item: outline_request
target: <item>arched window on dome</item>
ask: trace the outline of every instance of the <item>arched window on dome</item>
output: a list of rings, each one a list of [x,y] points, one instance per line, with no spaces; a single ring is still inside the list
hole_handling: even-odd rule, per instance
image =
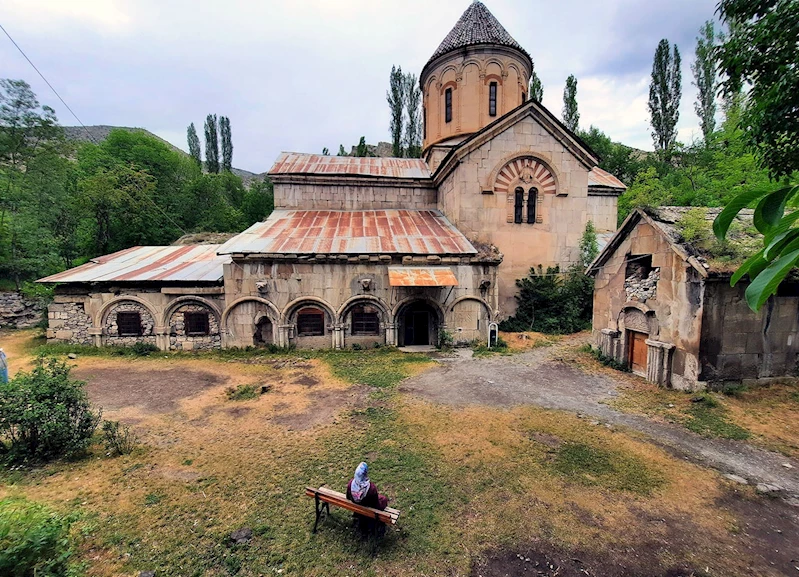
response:
[[[452,88],[447,88],[445,91],[445,121],[448,123],[452,121]]]
[[[489,85],[489,116],[497,116],[497,82],[491,82]]]
[[[519,224],[523,222],[523,213],[524,191],[520,186],[515,189],[514,200],[514,223]]]
[[[527,224],[534,224],[536,221],[536,211],[538,195],[538,189],[535,187],[530,188],[528,193],[527,208]]]

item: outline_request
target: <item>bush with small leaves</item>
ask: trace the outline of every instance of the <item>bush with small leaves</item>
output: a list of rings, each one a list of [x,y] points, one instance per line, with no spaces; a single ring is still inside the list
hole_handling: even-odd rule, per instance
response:
[[[130,454],[138,446],[139,442],[138,438],[134,431],[127,425],[123,425],[118,421],[111,421],[105,420],[102,426],[103,437],[106,453],[112,456]]]

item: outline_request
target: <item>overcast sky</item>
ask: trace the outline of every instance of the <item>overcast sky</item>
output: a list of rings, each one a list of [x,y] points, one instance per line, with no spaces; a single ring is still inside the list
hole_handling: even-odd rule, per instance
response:
[[[84,123],[143,127],[186,150],[186,128],[193,120],[202,138],[202,122],[209,112],[231,117],[235,166],[255,172],[267,171],[280,151],[319,152],[326,146],[335,154],[340,143],[348,149],[364,134],[369,144],[389,140],[385,94],[392,63],[417,74],[469,4],[469,0],[259,0],[0,0],[0,21]],[[653,54],[661,37],[677,44],[683,57],[683,96],[679,126],[680,139],[687,142],[701,134],[693,107],[695,96],[690,67],[699,26],[714,15],[716,0],[563,0],[557,1],[485,0],[487,6],[515,39],[531,53],[544,86],[544,104],[560,117],[565,79],[570,74],[577,76],[580,127],[598,126],[615,140],[651,151],[652,145],[646,105]],[[21,78],[30,82],[41,102],[54,107],[62,125],[78,124],[8,40],[0,34],[0,77]]]

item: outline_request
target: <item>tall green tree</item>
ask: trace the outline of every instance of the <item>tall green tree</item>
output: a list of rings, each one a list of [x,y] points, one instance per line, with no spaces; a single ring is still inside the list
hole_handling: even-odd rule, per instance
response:
[[[569,75],[566,81],[566,85],[564,90],[563,97],[564,104],[562,114],[563,121],[567,128],[575,132],[579,129],[579,114],[576,96],[577,90],[577,81],[574,75]]]
[[[219,173],[220,169],[218,132],[217,127],[217,116],[209,114],[206,119],[204,127],[205,139],[205,146],[206,168],[209,173]]]
[[[220,116],[219,121],[219,129],[221,140],[221,148],[222,154],[221,167],[223,171],[230,172],[232,169],[232,164],[233,150],[231,128],[229,117],[225,116]]]
[[[695,60],[691,66],[694,78],[693,84],[698,88],[697,98],[694,107],[699,119],[705,143],[708,147],[712,135],[715,129],[716,99],[719,85],[717,72],[718,64],[714,50],[717,41],[717,37],[713,21],[707,21],[700,29],[695,52]]]
[[[389,88],[386,94],[386,98],[390,111],[390,120],[389,127],[393,149],[393,156],[398,157],[403,156],[403,148],[402,144],[404,119],[405,95],[405,83],[401,67],[392,66],[390,75]]]
[[[422,149],[421,144],[422,133],[421,104],[421,91],[416,74],[408,73],[403,76],[404,87],[403,91],[405,103],[404,102],[405,114],[405,130],[404,141],[405,155],[410,158],[417,158],[421,156]]]
[[[358,144],[356,148],[356,152],[355,157],[365,157],[369,156],[368,149],[364,136],[361,136]]]
[[[187,129],[187,138],[189,153],[191,157],[197,165],[198,167],[202,168],[201,145],[194,123],[192,122]]]
[[[529,83],[529,89],[528,94],[529,94],[528,98],[538,102],[542,102],[543,98],[543,84],[534,69]]]
[[[337,152],[337,156],[347,156],[347,153],[343,145],[344,144],[340,144],[338,154]]]
[[[677,135],[676,126],[679,119],[679,105],[681,97],[681,60],[678,48],[675,44],[672,51],[668,39],[662,39],[658,45],[655,53],[652,70],[648,105],[655,149],[660,155],[663,160],[669,160],[675,144]]]

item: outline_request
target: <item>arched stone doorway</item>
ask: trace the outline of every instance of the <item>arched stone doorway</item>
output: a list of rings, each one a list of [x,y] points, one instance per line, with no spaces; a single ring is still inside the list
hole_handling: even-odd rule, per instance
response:
[[[273,325],[269,317],[265,314],[256,319],[253,340],[255,346],[266,346],[274,344],[274,330]]]
[[[420,300],[416,300],[404,305],[397,314],[398,346],[422,346],[427,345],[436,346],[438,339],[440,320],[440,312],[427,302]]]
[[[233,347],[263,346],[276,342],[274,325],[270,316],[273,312],[271,306],[264,301],[252,299],[248,299],[234,303],[223,316],[226,335],[225,346]]]

